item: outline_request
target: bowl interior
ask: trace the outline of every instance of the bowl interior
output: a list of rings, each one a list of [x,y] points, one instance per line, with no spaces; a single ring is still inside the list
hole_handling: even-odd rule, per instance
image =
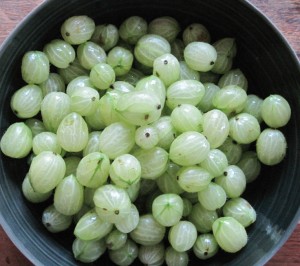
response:
[[[231,255],[220,252],[218,256],[201,264],[208,265],[247,265],[264,264],[280,247],[288,237],[296,225],[299,215],[300,198],[298,194],[300,190],[300,178],[298,133],[300,122],[299,115],[296,110],[300,110],[300,70],[298,60],[284,39],[266,18],[245,1],[237,0],[234,4],[221,0],[174,0],[113,0],[109,1],[99,0],[74,0],[66,1],[52,0],[44,3],[24,21],[5,43],[0,52],[0,118],[1,136],[9,124],[17,120],[12,113],[9,106],[10,97],[14,91],[25,84],[21,79],[20,68],[22,56],[27,50],[41,50],[46,42],[59,36],[61,22],[70,16],[86,14],[95,19],[96,23],[113,23],[118,25],[126,18],[132,15],[138,15],[150,20],[156,17],[168,15],[177,19],[183,28],[193,22],[202,23],[208,28],[214,41],[223,37],[235,37],[238,45],[238,53],[235,63],[245,74],[249,82],[249,92],[257,94],[263,98],[271,94],[280,94],[288,100],[292,109],[292,117],[289,123],[283,130],[288,142],[287,156],[280,165],[273,167],[264,167],[260,176],[255,182],[249,184],[244,196],[257,210],[257,221],[249,229],[249,244],[239,253]],[[1,220],[4,228],[14,242],[34,264],[44,265],[78,265],[71,252],[72,239],[72,228],[67,232],[53,235],[47,232],[41,224],[41,212],[49,202],[36,206],[25,201],[20,190],[21,183],[28,169],[26,159],[17,161],[9,159],[1,154],[0,167],[0,198]],[[101,261],[101,265],[112,265],[106,258]]]

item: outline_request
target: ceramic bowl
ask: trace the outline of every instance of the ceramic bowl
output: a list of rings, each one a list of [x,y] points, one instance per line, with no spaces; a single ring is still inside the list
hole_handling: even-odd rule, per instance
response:
[[[201,265],[263,265],[272,257],[290,236],[300,217],[300,163],[300,145],[299,141],[300,121],[300,71],[298,59],[284,38],[267,18],[246,1],[202,0],[75,0],[66,1],[53,0],[46,1],[27,17],[4,43],[0,52],[0,122],[1,136],[9,124],[17,120],[10,110],[9,101],[14,91],[25,84],[21,79],[20,68],[22,56],[28,50],[40,50],[46,42],[58,36],[61,23],[70,16],[85,14],[95,19],[96,23],[113,23],[118,25],[126,18],[132,15],[138,15],[150,20],[156,17],[168,15],[177,19],[183,27],[195,21],[206,25],[215,40],[222,37],[235,37],[238,45],[238,54],[235,63],[247,76],[249,83],[249,90],[263,98],[271,94],[280,94],[288,100],[292,109],[292,116],[290,122],[283,130],[288,142],[287,155],[283,162],[273,167],[264,167],[258,179],[249,185],[244,197],[254,206],[257,212],[257,221],[248,229],[249,241],[246,247],[236,254],[219,253],[215,258],[202,262]],[[12,160],[0,154],[0,220],[4,229],[13,242],[34,265],[76,265],[81,264],[74,260],[71,248],[73,238],[71,229],[64,233],[54,234],[48,233],[41,223],[41,213],[45,205],[34,205],[27,202],[22,195],[20,187],[28,168],[26,160]],[[104,255],[97,263],[101,265],[112,265]],[[191,256],[190,265],[200,265],[200,261]]]

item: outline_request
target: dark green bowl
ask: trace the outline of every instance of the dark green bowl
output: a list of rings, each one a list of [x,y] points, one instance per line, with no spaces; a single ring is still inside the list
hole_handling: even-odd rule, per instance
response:
[[[8,125],[16,120],[9,107],[9,101],[13,92],[24,84],[20,77],[20,64],[22,56],[28,50],[41,49],[45,43],[58,35],[60,24],[67,18],[73,15],[87,14],[95,19],[97,23],[104,22],[111,22],[118,25],[123,19],[131,15],[140,15],[148,20],[163,15],[174,16],[184,26],[192,22],[200,22],[207,26],[215,40],[221,37],[235,37],[238,45],[238,56],[236,63],[248,77],[250,91],[264,97],[272,93],[282,94],[290,103],[292,110],[291,120],[284,130],[288,141],[287,156],[281,164],[275,167],[265,167],[257,180],[249,186],[244,196],[257,209],[257,222],[249,228],[249,243],[241,252],[231,255],[220,252],[215,258],[201,263],[201,265],[262,265],[270,259],[290,236],[300,217],[300,170],[299,137],[300,117],[298,113],[300,109],[300,70],[298,60],[286,41],[271,23],[250,4],[242,0],[113,0],[71,0],[67,1],[51,0],[44,3],[24,20],[3,45],[0,54],[0,120],[1,136]],[[0,167],[0,221],[4,229],[18,248],[36,265],[78,265],[71,252],[72,232],[53,235],[47,232],[41,224],[41,214],[43,207],[30,204],[23,198],[20,187],[28,167],[25,160],[11,160],[1,154]],[[102,265],[112,265],[105,256],[100,259]],[[200,265],[199,261],[192,257],[189,265]]]

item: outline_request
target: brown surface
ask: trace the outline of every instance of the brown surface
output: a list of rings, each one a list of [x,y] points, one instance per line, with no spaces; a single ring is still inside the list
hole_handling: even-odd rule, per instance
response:
[[[260,9],[274,23],[287,39],[292,47],[300,59],[300,0],[251,0],[250,2]],[[41,0],[0,0],[0,45],[9,34],[24,17],[27,14],[38,5],[44,1]],[[279,251],[266,265],[269,266],[293,266],[300,265],[300,225],[298,225],[296,229],[289,239]],[[22,255],[9,239],[0,226],[0,266],[9,265],[15,266],[20,265],[24,266],[31,265],[29,261]]]

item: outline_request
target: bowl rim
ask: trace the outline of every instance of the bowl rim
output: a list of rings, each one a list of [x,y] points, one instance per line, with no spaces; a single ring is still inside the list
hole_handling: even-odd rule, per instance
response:
[[[300,70],[300,59],[297,54],[295,50],[292,47],[290,43],[287,38],[275,23],[261,10],[248,0],[242,1],[244,0],[239,0],[240,2],[244,2],[244,4],[255,12],[263,19],[265,23],[270,25],[274,30],[278,36],[284,43],[284,44],[289,50],[298,67],[299,72]]]
[[[272,250],[270,250],[253,265],[257,266],[266,264],[280,249],[287,241],[290,237],[296,228],[299,223],[300,226],[300,206],[299,206],[297,211],[294,216],[294,218],[290,223],[283,235],[281,237],[279,241],[273,246]],[[273,21],[258,8],[252,3],[249,2],[249,0],[247,0],[243,2],[247,7],[251,9],[257,13],[265,23],[270,25],[273,29],[276,34],[280,39],[288,50],[297,66],[298,71],[300,74],[300,59],[282,31],[275,25]]]
[[[280,39],[288,50],[292,58],[296,64],[299,74],[300,72],[300,59],[283,33],[265,13],[248,0],[239,0],[245,7],[250,9],[256,13],[262,20],[272,28],[274,32]],[[279,250],[285,243],[292,234],[296,227],[300,221],[300,205],[292,220],[280,239],[273,247],[273,248],[263,255],[254,265],[263,265],[269,261]],[[10,226],[6,221],[0,209],[0,224],[7,235],[12,242],[18,249],[29,261],[35,265],[44,265],[44,263],[37,259],[34,255],[18,237],[16,232],[13,231]],[[0,46],[0,58],[8,46],[10,41],[17,36],[20,31],[22,31],[24,25],[34,17],[52,1],[42,1],[20,20],[14,28],[4,40]]]
[[[44,265],[41,261],[37,259],[34,255],[18,237],[16,232],[13,231],[10,226],[6,221],[2,213],[2,211],[0,211],[0,224],[7,235],[11,241],[17,248],[22,254],[25,257],[34,265]],[[48,1],[43,1],[35,7],[19,21],[12,31],[8,35],[0,46],[0,58],[8,46],[10,41],[17,36],[20,31],[21,31],[23,27],[22,25],[26,23],[28,21],[43,9],[48,3]]]
[[[297,67],[298,72],[300,73],[300,59],[282,31],[279,29],[277,25],[275,25],[273,21],[258,8],[252,3],[249,2],[249,0],[247,0],[243,2],[247,7],[251,9],[259,15],[263,21],[267,24],[269,24],[271,28],[273,28],[274,32],[280,39],[288,50]],[[296,228],[299,223],[300,225],[300,206],[299,206],[297,211],[294,216],[294,218],[290,223],[283,235],[281,237],[279,241],[275,244],[271,250],[258,260],[256,264],[253,264],[256,266],[263,265],[267,263],[280,249],[287,241],[290,237]]]

